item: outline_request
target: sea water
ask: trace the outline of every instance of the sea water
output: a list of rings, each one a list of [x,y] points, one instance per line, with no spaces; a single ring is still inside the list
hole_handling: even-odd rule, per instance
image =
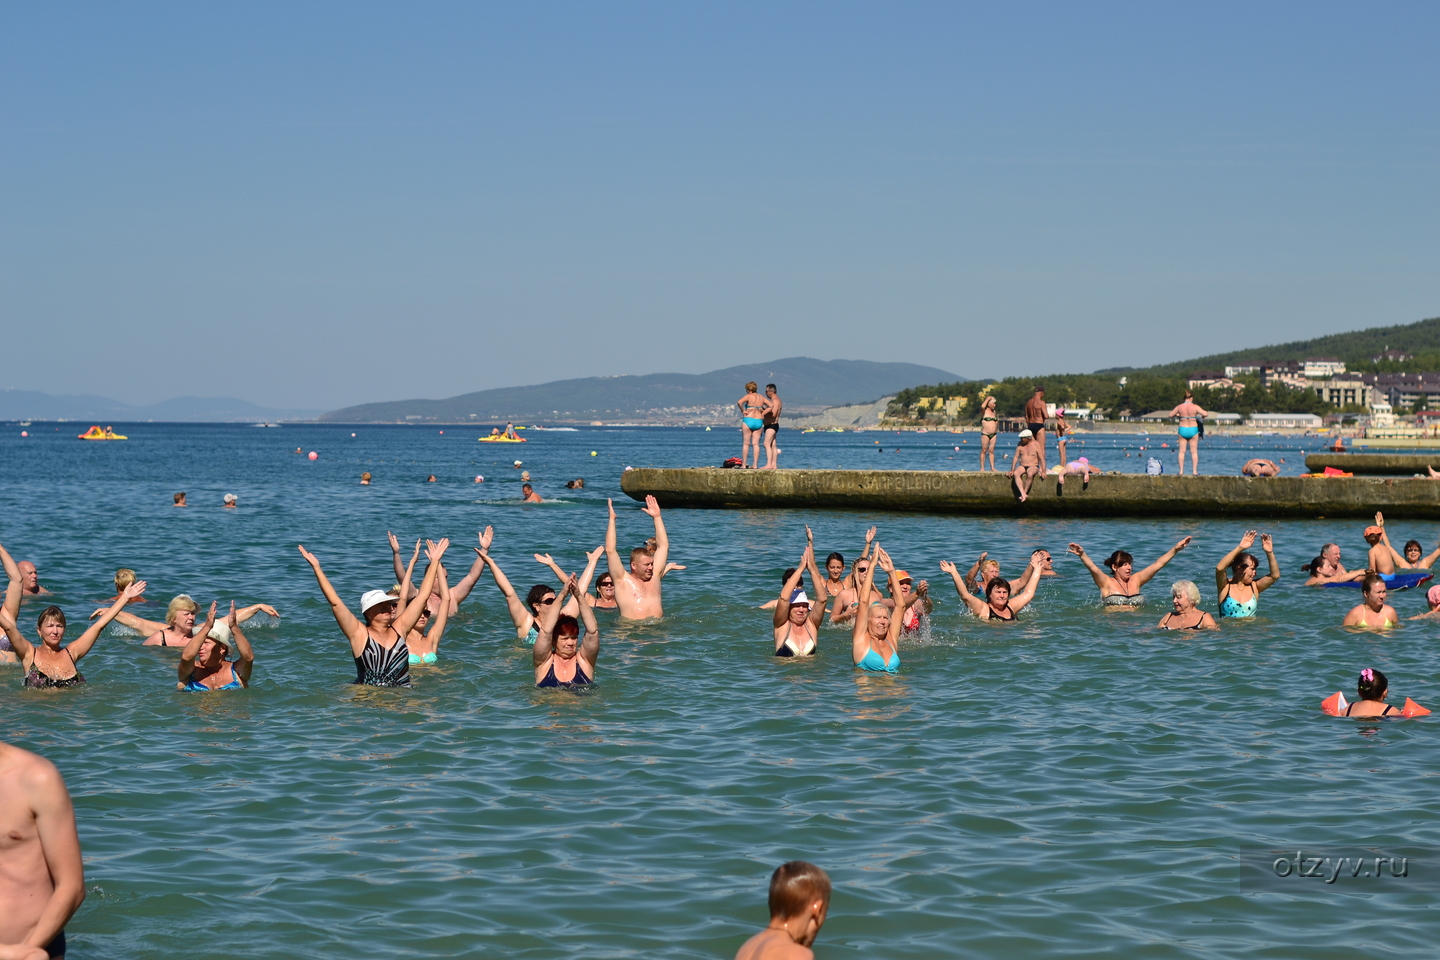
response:
[[[527,433],[528,444],[476,444],[480,428],[124,425],[128,442],[80,443],[76,423],[0,430],[0,543],[37,566],[77,635],[123,565],[150,583],[142,614],[159,619],[169,598],[273,603],[283,615],[247,626],[257,657],[251,690],[205,696],[174,691],[176,651],[142,647],[133,632],[110,629],[83,663],[84,688],[22,692],[17,668],[0,668],[2,736],[55,761],[72,791],[85,858],[87,899],[68,927],[72,957],[728,957],[764,920],[767,876],[780,861],[804,857],[829,870],[836,889],[819,957],[1279,957],[1424,956],[1434,945],[1435,852],[1440,851],[1439,720],[1356,722],[1322,716],[1317,704],[1370,665],[1391,677],[1392,698],[1440,705],[1436,622],[1418,621],[1388,634],[1351,632],[1338,625],[1358,591],[1305,589],[1299,567],[1333,539],[1356,566],[1364,549],[1359,521],[1235,522],[1171,517],[1075,521],[785,510],[664,512],[678,571],[665,579],[663,621],[622,625],[602,612],[598,685],[582,694],[534,689],[532,665],[488,573],[447,629],[437,666],[414,668],[412,689],[355,688],[353,659],[295,545],[315,552],[347,604],[393,583],[387,530],[410,551],[416,537],[452,538],[446,562],[455,578],[468,569],[479,529],[495,526],[493,553],[519,591],[551,579],[535,552],[577,571],[605,534],[605,498],[616,497],[622,553],[652,534],[652,524],[618,488],[624,466],[717,464],[740,446],[733,430],[600,429]],[[902,643],[898,677],[856,673],[845,629],[823,628],[815,660],[775,659],[766,602],[801,555],[809,523],[820,553],[856,554],[871,523],[898,564],[928,583],[937,605],[926,636]],[[1258,618],[1202,633],[1157,631],[1173,580],[1193,579],[1214,611],[1214,565],[1252,525],[1273,534],[1284,578],[1261,597]],[[814,434],[781,434],[786,466],[969,469],[978,451],[976,435]],[[1037,546],[1053,552],[1056,570],[1015,626],[980,623],[967,616],[938,561],[968,565],[985,550],[1013,577]],[[1064,546],[1078,540],[1097,560],[1123,547],[1143,566],[1187,534],[1195,539],[1147,588],[1143,611],[1104,612],[1090,577]],[[1256,881],[1252,869],[1302,850],[1421,854],[1401,879]],[[1284,457],[1290,474],[1321,440],[1211,438],[1202,447],[1202,468],[1233,473],[1248,456]],[[1152,452],[1173,472],[1173,437],[1090,436],[1070,449],[1104,468],[1138,472]],[[1434,544],[1440,524],[1393,521],[1392,536]],[[547,503],[520,505],[518,458]],[[1425,609],[1419,590],[1391,596],[1404,617]],[[30,636],[40,604],[27,602],[21,624]]]

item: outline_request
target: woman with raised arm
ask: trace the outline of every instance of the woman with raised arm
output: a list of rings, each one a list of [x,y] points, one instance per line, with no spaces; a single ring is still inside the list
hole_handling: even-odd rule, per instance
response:
[[[413,571],[420,552],[421,542],[418,538],[408,567],[401,566],[398,540],[393,533],[387,531],[387,536],[392,552],[392,563],[400,590],[401,606],[407,606],[414,590]],[[448,614],[451,618],[458,614],[459,605],[467,598],[483,573],[484,567],[483,561],[477,556],[469,572],[450,590],[451,602]],[[488,526],[478,535],[481,549],[488,549],[493,537],[493,527]],[[433,595],[427,607],[432,615],[435,611],[435,599]]]
[[[577,601],[584,593],[573,574],[562,589],[567,604],[573,599],[583,619],[585,630],[584,641],[580,641],[579,624],[575,617],[561,613],[559,603],[549,604],[539,615],[539,630],[532,655],[537,687],[573,688],[594,683],[599,648],[599,635],[596,619],[589,605]]]
[[[432,615],[430,602],[422,602],[418,596],[411,601],[412,605],[419,602],[415,625],[405,634],[408,663],[412,666],[421,664],[432,665],[438,661],[438,645],[445,629],[452,608],[451,593],[448,583],[448,573],[441,563],[436,576],[438,592]]]
[[[605,549],[603,544],[586,554],[587,564],[577,581],[581,592],[577,595],[582,603],[593,606],[595,600],[588,593],[589,586],[599,559],[604,555]],[[550,554],[537,554],[533,555],[535,560],[553,571],[562,586],[570,580],[572,575],[563,570],[553,559]],[[574,616],[575,610],[561,610]],[[613,577],[611,581],[613,592]]]
[[[21,579],[13,573],[4,603],[0,610],[0,628],[5,632],[24,673],[23,687],[34,689],[74,687],[87,682],[78,670],[78,663],[92,648],[103,630],[128,602],[142,594],[146,586],[146,581],[137,581],[127,585],[115,603],[75,641],[62,647],[67,620],[59,607],[50,606],[41,612],[37,621],[38,643],[32,643],[20,634],[17,623],[21,592]]]
[[[491,570],[496,586],[505,598],[508,611],[516,630],[517,639],[526,644],[534,645],[539,633],[538,617],[542,607],[554,604],[557,599],[556,591],[546,584],[537,584],[531,587],[527,594],[526,600],[522,603],[508,579],[486,549],[478,549],[477,553]],[[571,597],[560,612],[573,617],[579,612],[579,602]]]
[[[796,569],[788,572],[773,610],[772,621],[775,647],[774,655],[778,657],[810,657],[818,651],[818,626],[825,616],[826,583],[815,566],[812,542],[808,544]],[[807,596],[801,586],[802,577],[807,570],[811,573],[812,585],[816,592],[814,600]]]
[[[362,595],[360,607],[364,623],[360,622],[345,605],[324,573],[317,558],[300,544],[299,551],[310,566],[338,625],[349,642],[357,672],[356,684],[375,686],[410,686],[408,650],[403,639],[417,620],[425,598],[429,596],[443,556],[449,545],[448,538],[437,542],[427,541],[428,568],[421,586],[420,596],[401,612],[398,599],[383,591],[371,590]]]
[[[1017,595],[1011,598],[1011,583],[997,576],[986,583],[984,600],[971,593],[955,565],[948,561],[941,561],[940,569],[951,576],[958,594],[974,615],[983,620],[1010,622],[1016,620],[1016,614],[1031,602],[1038,586],[1045,561],[1045,551],[1037,550],[1032,553],[1026,587]]]
[[[182,651],[178,671],[177,689],[193,692],[210,692],[247,688],[253,667],[254,657],[252,648],[240,628],[235,605],[232,600],[229,615],[225,622],[217,624],[215,620],[217,605],[212,602],[207,619]],[[233,639],[239,659],[232,661],[227,659],[230,643]]]
[[[886,572],[892,597],[899,597],[901,592],[894,565],[887,553],[877,544],[875,548],[875,562],[870,565],[859,585],[858,608],[852,633],[852,658],[856,667],[867,672],[897,673],[900,665],[897,643],[901,630],[902,610],[892,616],[889,606],[872,598],[875,592],[873,582],[876,564]]]
[[[173,598],[168,605],[164,622],[160,622],[144,619],[123,611],[114,616],[116,622],[148,636],[142,645],[171,647],[183,649],[195,636],[205,636],[196,632],[196,615],[200,606],[187,594],[180,594]],[[259,603],[237,609],[237,623],[244,623],[259,613],[264,612],[276,618],[280,616],[275,607],[263,603]],[[103,608],[91,614],[91,619],[104,613]]]
[[[1228,553],[1216,566],[1215,573],[1220,617],[1229,618],[1247,618],[1256,616],[1259,594],[1280,579],[1280,570],[1273,551],[1273,542],[1269,533],[1261,536],[1262,547],[1267,559],[1269,571],[1267,576],[1255,579],[1259,561],[1247,549],[1253,545],[1257,532],[1251,529],[1244,536],[1238,546]]]
[[[1106,608],[1131,608],[1143,605],[1145,601],[1140,591],[1160,570],[1191,542],[1192,537],[1186,536],[1149,566],[1137,572],[1133,571],[1133,555],[1123,550],[1116,550],[1103,563],[1111,571],[1108,575],[1095,564],[1081,545],[1072,542],[1068,546],[1068,551],[1080,558],[1090,573],[1101,593],[1102,601]]]

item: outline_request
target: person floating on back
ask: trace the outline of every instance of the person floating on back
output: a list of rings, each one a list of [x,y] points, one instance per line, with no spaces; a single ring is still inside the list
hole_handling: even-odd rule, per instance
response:
[[[785,863],[776,869],[771,877],[768,900],[770,919],[767,927],[747,940],[737,953],[735,960],[812,960],[814,954],[811,948],[826,920],[832,888],[830,879],[824,870],[808,862],[796,860]]]

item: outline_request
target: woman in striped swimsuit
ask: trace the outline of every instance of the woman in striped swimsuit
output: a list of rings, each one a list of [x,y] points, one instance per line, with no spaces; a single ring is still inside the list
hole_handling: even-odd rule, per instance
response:
[[[447,538],[437,542],[427,541],[428,567],[420,589],[415,597],[403,611],[399,610],[399,600],[387,593],[376,590],[366,592],[361,598],[362,624],[348,609],[324,573],[316,557],[300,545],[298,550],[309,564],[341,630],[349,640],[357,671],[356,684],[379,686],[410,686],[408,650],[404,637],[417,621],[431,593],[441,560],[450,543]]]

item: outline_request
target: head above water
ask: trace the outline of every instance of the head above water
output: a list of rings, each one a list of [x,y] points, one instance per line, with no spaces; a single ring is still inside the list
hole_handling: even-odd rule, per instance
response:
[[[1192,607],[1196,606],[1200,603],[1201,595],[1197,585],[1193,581],[1182,580],[1174,583],[1171,589],[1172,597],[1178,601],[1182,598],[1188,602],[1184,605]]]
[[[368,624],[373,623],[379,618],[393,618],[399,606],[399,599],[387,591],[371,590],[362,595],[361,602],[362,615]]]
[[[117,593],[123,591],[125,587],[135,582],[136,578],[135,570],[128,568],[121,568],[116,571],[114,578],[114,582]]]
[[[28,590],[34,590],[38,585],[38,571],[34,563],[27,560],[22,560],[17,563],[20,573],[23,587]]]
[[[842,554],[838,552],[833,552],[826,557],[825,564],[827,573],[834,579],[838,579],[844,573],[845,567],[845,560]]]
[[[1324,559],[1331,564],[1338,563],[1341,557],[1341,551],[1339,546],[1334,543],[1327,543],[1322,548],[1320,555]]]
[[[1383,604],[1387,593],[1387,583],[1381,576],[1372,573],[1367,575],[1362,582],[1362,592],[1368,600],[1377,601]]]
[[[1232,579],[1238,582],[1248,582],[1253,580],[1255,573],[1258,569],[1258,559],[1251,553],[1247,551],[1242,551],[1235,558],[1231,565]]]
[[[193,623],[193,616],[199,610],[199,606],[189,595],[181,594],[173,598],[168,605],[165,618],[167,625],[174,626],[182,614],[190,614]]]
[[[1126,551],[1122,550],[1116,550],[1102,563],[1114,573],[1118,571],[1121,567],[1133,568],[1133,556]]]
[[[654,574],[654,555],[644,547],[639,547],[631,551],[630,564],[631,573],[642,581],[648,581],[652,579]]]
[[[1417,541],[1413,539],[1406,542],[1403,548],[1402,553],[1409,562],[1413,563],[1421,558],[1423,554],[1423,546]]]
[[[821,913],[821,924],[831,896],[832,886],[830,879],[824,870],[806,861],[790,861],[777,868],[772,875],[769,888],[768,903],[771,920],[787,920],[801,916],[814,905],[819,905]]]
[[[1383,700],[1388,692],[1388,681],[1385,675],[1380,671],[1369,667],[1361,671],[1357,688],[1357,692],[1360,698],[1366,700]]]
[[[557,592],[551,587],[544,584],[536,584],[529,589],[526,599],[527,605],[535,615],[539,615],[541,606],[547,605],[554,602]]]
[[[573,657],[578,649],[578,641],[580,629],[578,620],[572,616],[563,614],[558,617],[553,633],[556,655],[565,658]]]
[[[998,604],[1002,607],[1008,605],[1008,600],[1011,593],[1011,584],[1005,579],[996,576],[985,585],[986,600],[992,604]],[[996,593],[1001,594],[997,600]]]
[[[62,635],[67,623],[64,612],[57,606],[52,605],[44,609],[37,618],[37,629],[43,634],[48,623],[58,625]]]

